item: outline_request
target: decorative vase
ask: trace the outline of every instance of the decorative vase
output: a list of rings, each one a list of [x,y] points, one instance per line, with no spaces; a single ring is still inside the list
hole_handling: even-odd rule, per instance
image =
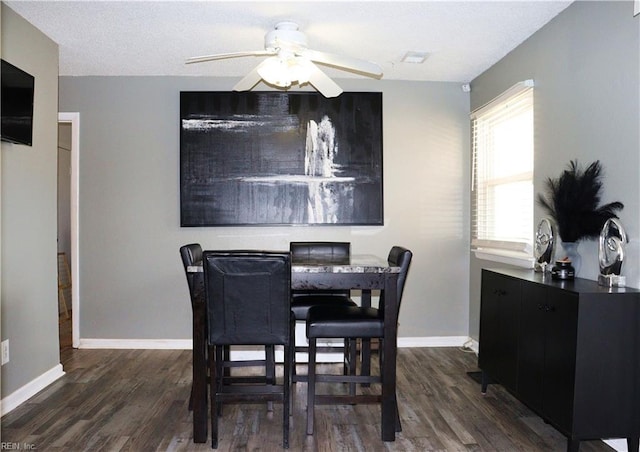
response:
[[[564,252],[563,257],[569,258],[575,271],[575,275],[577,276],[580,270],[581,266],[581,256],[578,251],[579,242],[562,242],[561,245]]]

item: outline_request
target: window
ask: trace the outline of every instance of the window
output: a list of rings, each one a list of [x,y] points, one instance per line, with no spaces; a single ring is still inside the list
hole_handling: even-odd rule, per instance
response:
[[[534,150],[533,129],[533,80],[518,83],[490,103],[471,113],[473,158],[472,186],[473,194],[472,231],[472,247],[477,257],[532,266],[533,232],[533,155]]]

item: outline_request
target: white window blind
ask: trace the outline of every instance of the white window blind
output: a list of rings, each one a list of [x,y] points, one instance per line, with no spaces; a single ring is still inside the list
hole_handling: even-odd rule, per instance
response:
[[[528,80],[515,85],[500,96],[471,114],[473,155],[472,188],[474,194],[472,218],[472,245],[475,250],[484,249],[500,250],[515,257],[531,257],[533,237],[533,156],[534,149],[533,80]]]

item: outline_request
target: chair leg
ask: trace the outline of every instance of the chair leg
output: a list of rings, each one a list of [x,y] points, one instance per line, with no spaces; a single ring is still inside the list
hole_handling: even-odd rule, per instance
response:
[[[266,372],[266,375],[268,384],[273,385],[275,384],[275,345],[266,345],[265,348]]]
[[[291,351],[294,346],[290,342],[290,345],[284,347],[284,356],[283,401],[283,448],[288,449],[289,447],[290,405],[291,379],[291,372],[292,356]]]
[[[292,355],[291,378],[291,383],[296,384],[298,380],[297,378],[296,359],[296,354],[295,331],[295,327],[297,322],[294,318],[290,327],[291,333],[290,335],[293,340],[291,344],[293,350]],[[293,313],[292,316],[293,319]]]
[[[266,345],[265,348],[265,375],[267,380],[267,384],[271,385],[275,385],[276,381],[275,374],[275,345]],[[272,413],[273,410],[273,401],[267,401],[267,410]]]
[[[228,346],[223,346],[223,363],[220,364],[222,364],[227,363],[231,361],[230,356],[230,346],[226,345]],[[226,377],[230,377],[231,375],[231,371],[230,367],[222,367],[224,373],[219,375]]]
[[[219,411],[217,394],[218,388],[218,381],[222,379],[218,377],[217,372],[218,363],[217,362],[218,356],[223,355],[218,353],[215,346],[209,346],[210,368],[210,376],[211,380],[210,389],[210,413],[211,421],[212,443],[212,448],[217,450],[218,444],[218,419]]]
[[[402,427],[400,418],[399,413],[397,399],[397,395],[393,398],[395,398],[395,403],[396,421],[395,432],[402,432]],[[379,369],[380,375],[382,375],[383,364],[384,360],[383,349],[384,349],[383,345],[383,341],[384,340],[380,339],[378,348],[379,352],[379,364],[380,368]]]
[[[349,375],[356,375],[357,353],[357,339],[345,339],[345,347],[348,343],[349,359]],[[355,396],[356,394],[356,383],[353,382],[349,384],[349,391],[350,395]]]
[[[225,354],[224,346],[215,347],[215,362],[217,366],[217,376],[222,382],[226,372],[224,367],[224,363],[227,358]]]
[[[292,384],[298,383],[297,382],[296,358],[296,356],[295,347],[294,345],[293,359],[291,369],[292,380]]]
[[[231,369],[225,369],[224,365],[225,361],[229,359],[229,346],[215,346],[213,352],[215,355],[214,363],[216,367],[216,373],[210,375],[210,390],[213,392],[220,390],[223,384],[224,386],[224,376]],[[217,415],[218,417],[222,416],[222,403],[218,402],[217,405]],[[211,357],[211,350],[210,355]]]
[[[350,342],[345,337],[344,342],[343,355],[343,375],[350,375],[351,369],[350,345]]]
[[[316,338],[309,338],[308,376],[308,380],[307,384],[308,388],[307,395],[307,435],[313,435],[314,425],[315,390],[316,370]]]
[[[290,326],[290,338],[289,336],[290,343],[289,356],[290,360],[289,373],[289,415],[291,416],[293,412],[294,401],[295,391],[293,391],[294,378],[295,374],[296,358],[295,329],[295,321],[292,317],[292,323]]]
[[[361,375],[367,376],[371,375],[371,339],[363,338],[361,341]],[[370,383],[365,383],[361,386],[366,387],[370,387]]]

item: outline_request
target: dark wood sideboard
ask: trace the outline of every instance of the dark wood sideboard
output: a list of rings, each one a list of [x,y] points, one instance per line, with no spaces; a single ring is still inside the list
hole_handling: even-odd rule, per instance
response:
[[[498,383],[568,438],[567,451],[578,452],[581,440],[604,438],[627,438],[628,451],[638,451],[640,432],[640,291],[632,288],[605,288],[590,280],[577,278],[572,281],[557,281],[531,270],[505,269],[482,269],[479,366],[482,371],[482,392],[486,393],[488,383]]]

